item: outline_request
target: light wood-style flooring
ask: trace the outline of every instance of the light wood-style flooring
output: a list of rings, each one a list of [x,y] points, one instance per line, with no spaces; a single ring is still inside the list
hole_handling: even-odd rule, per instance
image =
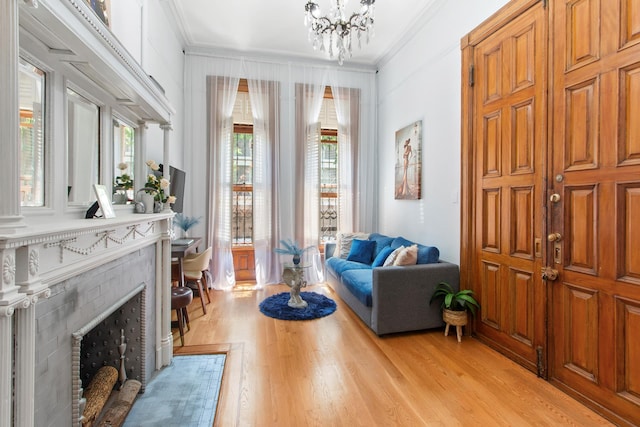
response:
[[[229,292],[211,291],[212,300],[205,317],[197,297],[190,307],[191,329],[185,336],[185,347],[181,349],[177,330],[174,334],[175,353],[228,352],[216,421],[219,426],[543,426],[610,426],[608,422],[553,386],[471,337],[465,336],[459,344],[454,333],[444,338],[442,329],[378,337],[325,285],[310,286],[305,290],[322,293],[334,299],[338,306],[335,313],[327,317],[310,321],[282,321],[263,316],[257,305],[265,298],[275,293],[289,291],[285,285],[270,286],[258,291],[247,284]]]

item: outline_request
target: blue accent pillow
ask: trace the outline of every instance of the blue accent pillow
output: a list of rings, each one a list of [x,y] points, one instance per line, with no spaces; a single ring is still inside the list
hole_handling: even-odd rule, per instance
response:
[[[373,258],[373,254],[376,246],[375,241],[354,239],[352,242],[351,248],[349,254],[347,258],[348,261],[353,261],[358,262],[369,265],[371,264]]]
[[[420,245],[419,243],[418,247],[417,264],[424,264],[437,263],[439,260],[439,251],[437,247]]]
[[[395,238],[378,233],[371,233],[368,239],[376,242],[376,246],[373,257],[376,257],[380,252],[383,248],[389,246],[394,239]]]
[[[401,246],[408,247],[412,246],[415,243],[402,237],[397,237],[391,242],[391,246],[394,250]]]
[[[386,259],[386,258],[395,250],[389,246],[387,246],[383,248],[382,249],[375,258],[372,264],[372,267],[378,267],[383,266],[384,263]]]

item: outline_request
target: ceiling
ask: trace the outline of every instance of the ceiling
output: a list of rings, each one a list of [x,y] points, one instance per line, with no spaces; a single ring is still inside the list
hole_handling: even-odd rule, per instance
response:
[[[304,7],[307,0],[171,0],[184,36],[189,47],[226,50],[298,57],[302,58],[329,59],[329,55],[325,52],[314,51],[308,39],[308,29],[304,24]],[[378,0],[375,5],[375,35],[368,45],[362,39],[362,49],[358,49],[354,40],[353,57],[344,63],[375,64],[388,54],[418,22],[420,18],[432,7],[444,0]],[[360,8],[359,0],[345,0],[347,15]],[[335,0],[316,0],[324,15]]]

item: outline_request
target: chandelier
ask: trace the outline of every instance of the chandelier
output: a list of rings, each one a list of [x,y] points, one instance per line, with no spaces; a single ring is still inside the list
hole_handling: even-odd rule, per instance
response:
[[[374,15],[374,6],[375,0],[360,0],[360,11],[352,13],[348,19],[344,9],[346,0],[336,0],[336,5],[332,7],[326,16],[321,16],[320,8],[317,2],[310,0],[305,4],[305,25],[309,27],[309,39],[313,44],[314,50],[327,51],[331,59],[337,54],[338,63],[342,65],[345,59],[352,56],[352,45],[354,34],[357,38],[358,48],[361,48],[361,35],[365,32],[367,44],[373,35]]]

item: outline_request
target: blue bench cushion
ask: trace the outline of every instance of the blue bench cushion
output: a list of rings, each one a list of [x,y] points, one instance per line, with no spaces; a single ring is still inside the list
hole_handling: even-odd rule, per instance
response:
[[[392,241],[391,246],[394,250],[395,249],[401,246],[409,247],[414,244],[418,244],[418,249],[417,264],[427,264],[434,263],[438,262],[439,258],[439,252],[438,248],[431,246],[427,246],[415,243],[402,237],[397,237]]]
[[[365,270],[361,269],[362,270],[349,270],[344,272],[341,277],[343,284],[357,299],[368,307],[372,307],[372,269]]]
[[[327,265],[338,275],[340,275],[346,271],[351,270],[369,270],[372,268],[371,265],[365,264],[344,259],[340,258],[332,257],[327,260]]]

